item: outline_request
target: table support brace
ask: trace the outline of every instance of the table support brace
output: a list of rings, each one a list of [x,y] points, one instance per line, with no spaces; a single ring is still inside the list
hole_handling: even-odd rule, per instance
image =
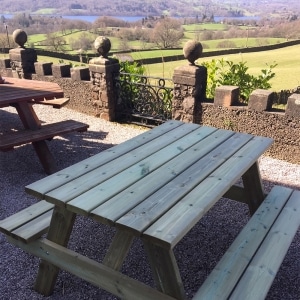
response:
[[[32,107],[32,104],[25,102],[21,102],[23,103],[18,103],[14,105],[25,128],[28,129],[36,130],[41,127],[41,123]],[[44,169],[47,174],[52,174],[58,171],[55,160],[48,147],[46,141],[38,141],[33,143],[33,145],[35,150]]]
[[[255,214],[254,213],[263,201],[265,197],[265,195],[260,175],[258,163],[256,161],[245,173],[242,177],[243,182],[245,191],[245,196],[247,197],[247,201],[251,215]]]
[[[115,270],[120,270],[129,250],[133,240],[133,235],[118,230],[103,261],[103,264]]]
[[[186,299],[182,281],[176,260],[172,249],[168,249],[160,247],[154,244],[149,243],[145,239],[143,240],[146,252],[147,252],[154,278],[156,282],[158,289],[164,293],[178,299],[182,300]]]
[[[50,225],[48,234],[47,239],[57,244],[66,247],[73,227],[73,225],[75,220],[76,214],[57,206],[54,209]],[[42,260],[40,264],[37,278],[34,289],[40,293],[46,296],[50,295],[53,291],[59,271],[59,268],[49,263],[45,260]]]

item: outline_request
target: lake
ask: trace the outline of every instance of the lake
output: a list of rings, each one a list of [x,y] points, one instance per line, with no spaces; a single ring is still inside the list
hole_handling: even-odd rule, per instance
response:
[[[66,19],[75,20],[79,20],[88,22],[92,23],[101,16],[97,16],[93,15],[89,16],[90,15],[85,16],[81,16],[63,15],[62,16],[56,15],[56,17],[61,17]],[[234,17],[224,17],[214,16],[214,21],[218,23],[219,22],[223,21],[224,19],[228,20],[231,19],[244,21],[245,20],[258,20],[261,18],[254,16]],[[120,19],[129,22],[135,22],[143,19],[146,16],[111,16],[111,17]],[[1,15],[8,19],[13,17],[13,15],[11,14],[5,14]],[[52,15],[48,15],[49,17]]]
[[[66,19],[75,20],[79,20],[93,23],[93,22],[101,16],[80,16],[62,15],[63,16],[56,15],[56,17],[61,17]],[[110,17],[116,18],[129,22],[133,22],[141,20],[145,17],[143,16],[112,16]],[[14,16],[11,14],[0,14],[2,16],[3,16],[8,19],[12,18]],[[44,15],[49,17],[52,15]]]

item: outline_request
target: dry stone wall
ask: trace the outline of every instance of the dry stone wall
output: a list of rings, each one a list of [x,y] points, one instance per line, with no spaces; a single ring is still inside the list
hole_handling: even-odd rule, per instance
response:
[[[228,129],[251,134],[269,137],[275,139],[273,144],[266,154],[272,157],[300,165],[300,118],[290,116],[286,116],[284,112],[280,113],[276,112],[261,112],[250,110],[246,107],[222,107],[204,103],[202,106],[202,124],[205,125]]]

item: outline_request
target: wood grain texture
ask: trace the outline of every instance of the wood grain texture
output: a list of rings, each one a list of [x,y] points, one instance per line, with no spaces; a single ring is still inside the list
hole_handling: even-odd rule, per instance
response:
[[[44,214],[46,212],[53,209],[54,205],[49,203],[45,201],[40,201],[8,217],[3,220],[0,221],[0,231],[6,234],[8,234],[12,231],[18,228],[27,223],[35,218],[40,216]]]
[[[108,291],[124,300],[151,300],[155,299],[160,300],[175,300],[175,298],[165,295],[158,291],[146,285],[128,277],[102,264],[88,258],[64,247],[58,245],[46,239],[39,239],[29,244],[25,244],[10,238],[10,242],[11,242],[27,252],[50,262],[58,268],[65,270],[95,285]]]
[[[250,299],[255,300],[260,299],[264,299],[288,248],[299,226],[300,220],[299,208],[300,192],[285,187],[275,186],[268,195],[264,201],[231,245],[215,268],[211,273],[192,300],[213,299]]]
[[[32,130],[28,129],[18,131],[10,133],[6,135],[0,135],[0,150],[5,151],[13,148],[17,146],[38,141],[51,139],[55,136],[61,135],[75,131],[86,131],[89,126],[86,124],[72,120],[63,121],[51,124],[47,124],[36,130]]]

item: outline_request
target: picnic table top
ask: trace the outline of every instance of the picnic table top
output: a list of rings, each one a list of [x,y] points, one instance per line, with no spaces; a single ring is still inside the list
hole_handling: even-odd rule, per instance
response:
[[[14,103],[24,102],[34,100],[42,100],[47,99],[60,98],[64,96],[63,91],[57,83],[51,82],[32,80],[27,80],[23,79],[6,77],[4,83],[0,83],[0,107],[5,107],[10,105]]]
[[[80,162],[26,187],[27,192],[47,201],[76,213],[91,217],[100,222],[120,228],[138,236],[147,235],[173,245],[192,227],[211,206],[227,192],[230,188],[257,160],[272,143],[272,139],[238,132],[176,121],[170,121],[141,135]]]

